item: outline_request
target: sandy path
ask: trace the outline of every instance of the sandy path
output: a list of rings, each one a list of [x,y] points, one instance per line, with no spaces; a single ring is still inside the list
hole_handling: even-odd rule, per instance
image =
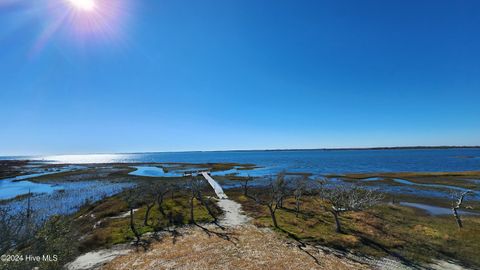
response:
[[[228,196],[224,192],[221,186],[206,172],[202,172],[202,174],[212,187],[220,200],[216,204],[223,210],[224,214],[220,221],[220,225],[227,227],[233,227],[242,225],[247,223],[250,219],[245,215],[241,209],[241,205],[233,200],[228,199]]]
[[[280,237],[274,232],[268,229],[260,229],[252,225],[245,225],[228,231],[229,240],[217,236],[212,233],[208,234],[198,227],[185,228],[179,231],[182,235],[175,237],[168,235],[161,241],[153,244],[147,252],[141,250],[117,258],[103,267],[102,269],[109,270],[194,269],[340,269],[367,269],[364,265],[354,263],[348,260],[314,250],[310,253],[318,260],[318,265],[313,258],[290,242]],[[209,225],[208,229],[220,232],[225,232]]]
[[[248,223],[250,218],[244,214],[239,203],[236,202],[229,199],[224,199],[217,202],[217,205],[223,210],[224,214],[219,222],[221,226],[228,227],[234,227],[243,225]]]
[[[79,257],[74,261],[65,265],[65,268],[69,270],[78,270],[99,269],[103,265],[111,261],[117,257],[123,255],[127,254],[133,250],[129,245],[119,245],[109,249],[102,250],[86,253]]]

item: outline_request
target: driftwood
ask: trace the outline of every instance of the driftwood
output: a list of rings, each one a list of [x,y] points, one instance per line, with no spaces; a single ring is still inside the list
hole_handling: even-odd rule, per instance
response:
[[[453,215],[456,221],[459,228],[463,228],[463,223],[458,213],[458,210],[462,205],[466,196],[471,192],[470,190],[462,192],[453,194],[454,200],[452,203],[452,209]]]

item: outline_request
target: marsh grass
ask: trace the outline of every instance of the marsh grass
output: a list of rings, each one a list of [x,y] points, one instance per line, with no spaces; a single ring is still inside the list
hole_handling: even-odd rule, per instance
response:
[[[95,205],[84,209],[76,214],[76,218],[80,225],[79,229],[85,236],[81,241],[80,248],[83,253],[94,249],[109,247],[116,244],[125,243],[134,240],[134,235],[130,229],[129,224],[129,215],[119,218],[115,218],[129,211],[127,205],[120,194],[107,199]],[[141,234],[149,233],[165,229],[171,226],[182,226],[190,223],[189,216],[190,207],[189,200],[189,194],[184,191],[177,191],[172,199],[169,193],[164,200],[163,206],[166,213],[171,213],[172,224],[169,217],[163,217],[159,210],[157,205],[151,210],[149,218],[148,226],[144,226],[144,218],[146,210],[146,202],[141,202],[138,210],[134,212],[134,222],[137,229]],[[215,221],[208,213],[205,207],[196,200],[194,202],[195,206],[194,211],[195,221],[199,223],[207,223]],[[214,211],[220,216],[221,210],[215,206]]]
[[[27,165],[29,161],[23,160],[0,160],[0,181],[5,178],[9,178],[18,176],[22,174],[22,172],[20,169],[20,167]]]
[[[371,173],[358,174],[336,175],[329,175],[332,177],[340,177],[345,180],[353,182],[373,177],[377,177],[384,178],[384,180],[374,181],[370,184],[379,183],[386,183],[390,185],[401,185],[391,180],[396,178],[403,179],[407,179],[412,182],[420,184],[437,184],[464,188],[476,190],[480,190],[480,185],[467,179],[480,179],[480,171],[468,171],[466,172],[443,172],[421,173],[408,172],[392,173]]]
[[[480,241],[480,217],[463,217],[466,227],[460,230],[456,226],[455,220],[450,216],[430,216],[420,210],[402,206],[384,204],[363,212],[346,213],[340,217],[345,232],[341,234],[335,232],[334,220],[332,215],[324,209],[330,205],[316,197],[306,196],[303,200],[301,214],[297,218],[294,211],[295,201],[291,198],[284,202],[284,208],[278,210],[277,219],[280,228],[279,232],[315,245],[320,245],[369,256],[378,257],[392,256],[405,263],[411,265],[430,262],[434,259],[456,260],[467,266],[480,266],[480,251],[477,246]],[[240,191],[231,191],[227,194],[242,204],[244,210],[254,218],[254,224],[258,226],[269,227],[273,226],[270,216],[266,207],[257,205],[250,199],[242,195]]]

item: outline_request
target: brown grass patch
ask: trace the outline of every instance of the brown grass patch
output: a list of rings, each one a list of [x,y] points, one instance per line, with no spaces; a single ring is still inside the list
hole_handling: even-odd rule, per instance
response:
[[[139,251],[118,258],[101,269],[108,270],[120,270],[133,269],[137,270],[158,269],[365,269],[365,266],[318,251],[309,251],[319,262],[318,265],[313,258],[293,244],[286,241],[270,230],[257,228],[252,225],[238,228],[231,232],[231,242],[213,235],[209,235],[197,228],[190,228],[181,236],[175,239],[169,235],[161,241],[153,244],[147,252]]]

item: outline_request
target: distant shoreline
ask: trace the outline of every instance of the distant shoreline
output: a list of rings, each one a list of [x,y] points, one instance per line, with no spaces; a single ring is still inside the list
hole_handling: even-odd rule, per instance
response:
[[[343,147],[335,148],[308,148],[304,149],[300,148],[296,149],[259,149],[237,150],[234,149],[230,150],[203,150],[181,151],[163,151],[141,152],[129,152],[107,153],[95,153],[73,154],[49,154],[41,155],[43,154],[23,155],[0,155],[0,160],[4,160],[4,158],[26,158],[30,157],[53,156],[63,156],[70,155],[74,156],[81,155],[108,155],[131,154],[145,154],[168,153],[202,153],[229,152],[282,152],[309,151],[351,151],[374,150],[430,150],[461,149],[480,149],[480,146],[396,146],[392,147],[351,147],[341,148]]]
[[[320,151],[318,150],[325,151],[350,150],[407,150],[438,149],[480,149],[480,146],[404,146],[402,147],[363,147],[341,148],[327,148],[305,149],[283,149],[261,150],[257,150],[259,151]],[[241,151],[256,151],[256,150],[238,150]],[[227,150],[230,151],[235,151],[233,150]]]
[[[236,149],[228,150],[199,150],[185,151],[149,152],[142,152],[120,153],[113,153],[116,154],[144,154],[167,153],[199,153],[206,152],[204,153],[213,152],[271,152],[304,151],[339,151],[362,150],[420,150],[424,149],[426,150],[433,149],[431,150],[438,149],[480,149],[480,146],[400,146],[396,147],[351,147],[341,148],[343,147],[335,148],[310,148],[274,149],[250,149],[240,150]],[[111,153],[102,153],[105,154],[113,154]]]

